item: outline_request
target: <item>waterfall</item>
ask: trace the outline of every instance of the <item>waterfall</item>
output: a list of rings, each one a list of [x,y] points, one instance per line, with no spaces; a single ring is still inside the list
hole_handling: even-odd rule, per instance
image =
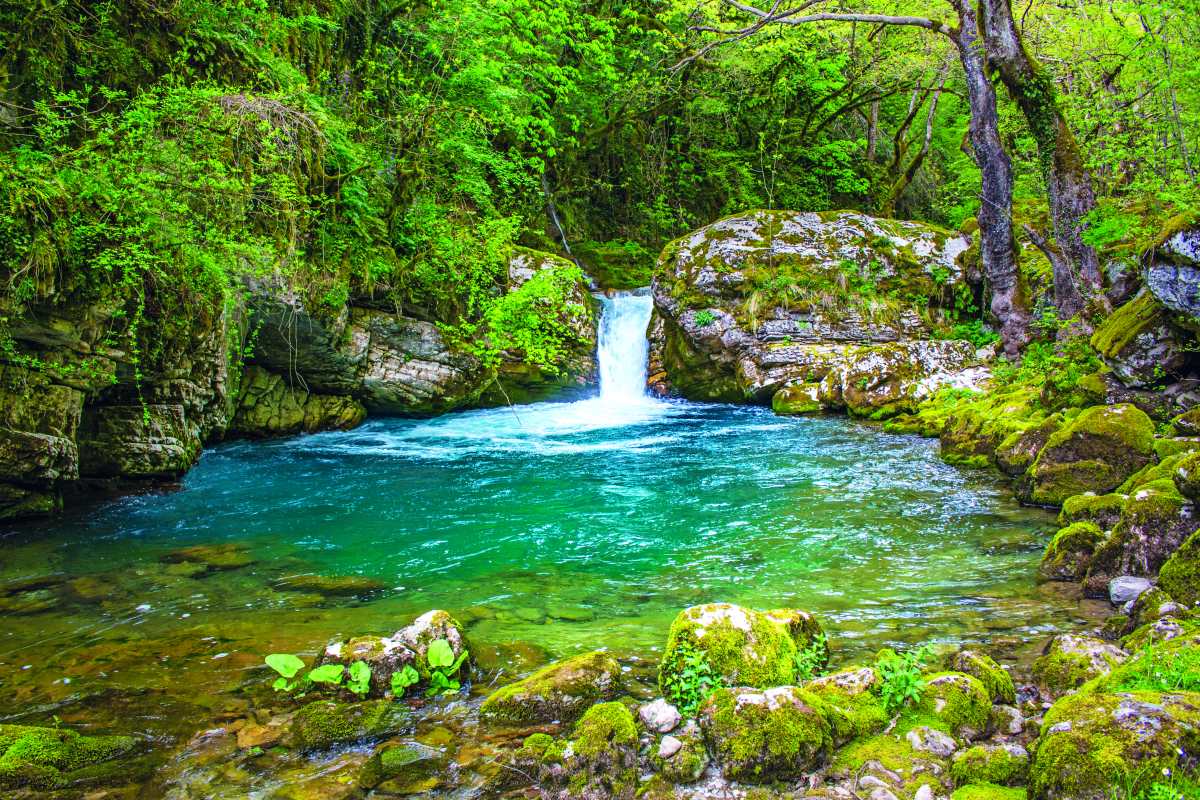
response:
[[[599,329],[598,360],[601,401],[606,405],[626,405],[643,403],[648,399],[646,393],[647,363],[649,346],[646,337],[646,330],[652,310],[653,300],[648,294],[624,292],[603,300],[603,311]]]

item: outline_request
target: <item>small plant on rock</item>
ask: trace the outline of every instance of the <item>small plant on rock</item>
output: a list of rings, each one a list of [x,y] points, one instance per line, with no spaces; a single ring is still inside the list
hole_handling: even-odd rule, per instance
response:
[[[685,643],[678,648],[678,656],[682,662],[682,667],[667,692],[669,700],[685,715],[690,717],[695,715],[699,707],[710,694],[723,685],[722,680],[709,663],[704,653]]]
[[[821,674],[823,664],[828,660],[828,648],[827,639],[824,633],[819,633],[803,648],[798,651],[795,656],[795,681],[799,683],[806,682]]]
[[[399,698],[403,696],[408,688],[419,682],[419,672],[410,664],[405,665],[403,669],[392,673],[390,681],[391,685],[391,690],[394,697]]]
[[[296,656],[291,654],[274,653],[269,655],[265,658],[266,665],[280,675],[273,683],[273,688],[277,691],[293,691],[300,685],[301,680],[293,680],[304,667],[304,662]]]
[[[344,666],[340,664],[325,664],[312,669],[307,675],[305,680],[309,682],[329,686],[340,686],[343,681],[345,670]]]
[[[876,670],[882,682],[880,689],[880,696],[888,713],[896,713],[909,703],[919,703],[924,685],[921,669],[921,664],[928,659],[931,653],[927,646],[902,654],[888,651],[877,660]]]
[[[370,666],[362,661],[356,661],[349,667],[349,680],[347,684],[347,689],[360,697],[364,697],[369,693],[372,674]]]
[[[430,669],[430,683],[426,691],[426,697],[453,694],[461,689],[461,682],[454,677],[468,657],[469,653],[465,650],[455,659],[452,647],[446,639],[439,639],[430,643],[426,656]]]
[[[716,317],[714,313],[707,308],[696,313],[695,318],[695,323],[701,327],[707,327],[711,325],[716,321]]]

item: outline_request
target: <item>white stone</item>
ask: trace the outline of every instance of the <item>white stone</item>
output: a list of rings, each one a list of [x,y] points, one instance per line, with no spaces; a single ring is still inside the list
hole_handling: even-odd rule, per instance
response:
[[[680,712],[671,704],[664,699],[660,698],[641,706],[638,713],[643,723],[647,729],[658,733],[667,733],[675,729],[679,724],[682,718]]]
[[[679,739],[670,735],[665,735],[661,741],[659,746],[658,753],[659,758],[666,760],[671,758],[683,748],[683,742]]]
[[[1111,604],[1119,606],[1134,600],[1151,587],[1151,582],[1143,577],[1126,575],[1117,577],[1111,580],[1109,584],[1109,593]]]

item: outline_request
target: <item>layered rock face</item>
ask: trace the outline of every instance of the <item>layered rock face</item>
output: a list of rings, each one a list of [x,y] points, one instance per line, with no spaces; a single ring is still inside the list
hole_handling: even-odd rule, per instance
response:
[[[933,339],[934,329],[946,327],[944,309],[971,293],[960,262],[970,240],[917,223],[878,219],[854,212],[803,213],[757,211],[720,220],[668,245],[659,262],[653,282],[655,316],[651,324],[651,389],[660,394],[678,394],[691,399],[767,403],[786,413],[841,409],[860,415],[889,416],[912,408],[941,385],[957,382],[971,384],[978,376],[967,371],[975,362],[975,349],[968,342]]]
[[[61,506],[63,493],[78,486],[176,478],[193,466],[205,443],[230,435],[260,437],[353,427],[372,414],[426,415],[469,407],[544,398],[564,388],[594,381],[597,313],[584,283],[577,280],[569,293],[574,312],[563,317],[569,348],[556,373],[529,363],[518,349],[501,352],[498,364],[488,365],[447,338],[436,322],[404,315],[391,308],[345,305],[335,312],[308,309],[301,295],[278,283],[260,282],[247,286],[247,302],[228,302],[218,309],[199,308],[148,355],[130,353],[109,341],[123,310],[102,302],[72,306],[68,300],[27,315],[10,330],[20,356],[0,363],[0,519],[51,513]],[[542,270],[571,265],[551,255],[517,249],[510,259],[507,291],[514,292]]]

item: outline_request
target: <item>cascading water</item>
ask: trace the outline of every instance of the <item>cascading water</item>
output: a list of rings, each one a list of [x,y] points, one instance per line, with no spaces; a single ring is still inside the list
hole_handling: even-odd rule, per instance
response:
[[[620,293],[602,300],[604,307],[599,330],[598,355],[600,398],[604,404],[620,405],[641,404],[649,401],[645,391],[648,351],[646,331],[653,305],[652,298],[645,293]]]

